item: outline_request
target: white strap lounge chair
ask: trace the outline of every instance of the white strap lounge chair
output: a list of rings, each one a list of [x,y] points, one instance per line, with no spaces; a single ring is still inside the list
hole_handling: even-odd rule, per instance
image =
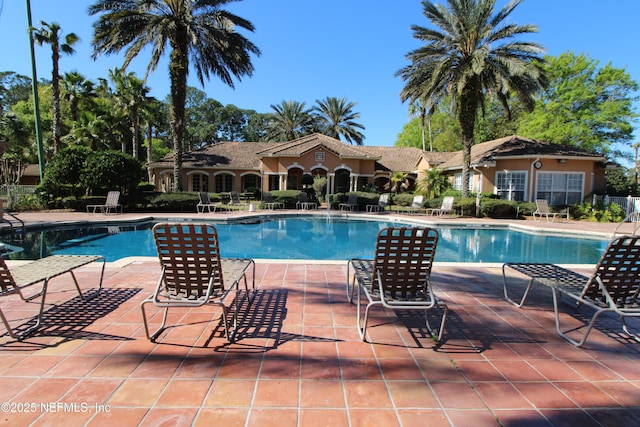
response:
[[[536,202],[537,209],[532,214],[535,221],[540,220],[543,216],[546,218],[547,222],[551,222],[555,221],[556,216],[561,217],[566,217],[567,221],[569,218],[569,210],[567,207],[565,210],[558,212],[552,212],[549,207],[548,203],[546,199],[537,199]]]
[[[110,191],[107,195],[106,199],[105,204],[99,205],[98,204],[92,205],[87,205],[86,208],[87,213],[94,213],[98,210],[103,214],[118,213],[122,213],[123,209],[122,205],[119,203],[120,195],[120,191]]]
[[[430,208],[426,209],[426,213],[431,216],[436,215],[441,216],[446,214],[450,214],[453,210],[454,198],[455,197],[449,196],[444,197],[440,208]]]
[[[407,228],[392,228],[384,228],[378,233],[374,259],[351,259],[348,264],[347,281],[347,293],[350,303],[355,296],[358,312],[358,328],[361,339],[367,341],[367,329],[370,309],[376,305],[395,310],[425,310],[425,320],[427,329],[438,341],[442,339],[448,309],[446,305],[439,301],[433,293],[430,278],[431,270],[438,240],[438,233],[435,229],[423,227]],[[438,307],[444,310],[438,333],[434,333],[428,321],[428,310]],[[362,299],[366,299],[366,306],[362,315]]]
[[[425,196],[419,195],[415,195],[414,197],[411,205],[407,210],[408,213],[417,213],[426,212],[426,210],[423,205],[424,197]]]

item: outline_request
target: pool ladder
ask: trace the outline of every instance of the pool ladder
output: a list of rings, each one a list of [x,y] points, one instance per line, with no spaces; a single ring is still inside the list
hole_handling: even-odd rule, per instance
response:
[[[14,236],[17,228],[21,230],[23,237],[25,234],[25,225],[23,221],[19,218],[6,210],[0,209],[0,219],[3,224],[8,224],[11,230],[12,237]]]

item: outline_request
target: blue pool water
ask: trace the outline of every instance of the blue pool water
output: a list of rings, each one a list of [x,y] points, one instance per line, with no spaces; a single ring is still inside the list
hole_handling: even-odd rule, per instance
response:
[[[379,230],[385,227],[403,225],[397,222],[295,217],[274,218],[235,222],[213,222],[219,234],[222,256],[261,259],[344,260],[355,257],[373,257],[376,236]],[[440,238],[436,254],[436,262],[546,262],[562,264],[596,264],[608,242],[600,239],[584,238],[569,238],[565,236],[523,233],[499,228],[439,227]],[[5,257],[12,259],[33,259],[55,254],[102,254],[109,262],[130,256],[157,256],[151,230],[153,223],[146,222],[138,224],[59,228],[28,232],[23,242],[15,243],[23,250]]]

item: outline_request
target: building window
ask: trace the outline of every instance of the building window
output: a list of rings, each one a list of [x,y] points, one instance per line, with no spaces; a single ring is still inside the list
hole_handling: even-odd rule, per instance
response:
[[[215,179],[216,183],[216,192],[218,193],[229,192],[233,190],[233,176],[229,174],[218,174]]]
[[[553,206],[566,206],[582,202],[583,197],[584,179],[584,174],[579,172],[569,173],[553,172],[555,173],[541,173],[537,173],[537,188],[536,199],[545,199]]]
[[[454,176],[453,188],[457,190],[462,190],[462,173],[456,173]],[[469,177],[469,183],[468,187],[469,191],[473,192],[474,190],[473,181],[474,183],[474,174],[470,172]]]
[[[268,180],[269,185],[268,187],[269,191],[273,191],[280,190],[280,177],[277,175],[269,175]]]
[[[500,196],[501,199],[505,200],[520,201],[524,201],[526,189],[526,172],[519,171],[515,172],[511,171],[498,171],[496,178],[496,194]]]
[[[317,152],[315,152],[315,161],[318,162],[324,162],[325,160],[325,153],[321,151]]]
[[[256,175],[250,174],[242,177],[242,191],[244,191],[256,189],[260,189],[260,178]]]
[[[191,175],[192,185],[192,191],[199,192],[208,192],[208,178],[206,175],[202,174],[193,174]]]

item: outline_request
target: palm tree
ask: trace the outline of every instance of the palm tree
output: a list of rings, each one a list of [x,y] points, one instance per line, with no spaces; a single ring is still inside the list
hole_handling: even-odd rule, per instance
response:
[[[144,109],[147,102],[148,87],[144,85],[143,81],[135,77],[134,73],[126,73],[121,69],[116,68],[112,70],[109,70],[110,78],[115,85],[115,90],[113,94],[116,104],[129,118],[131,126],[132,138],[132,155],[135,159],[139,159],[139,154],[140,143],[139,139],[140,133],[140,110]],[[122,152],[126,152],[126,143],[123,139],[122,144]]]
[[[283,101],[278,105],[270,105],[274,111],[270,116],[267,131],[267,140],[272,141],[290,141],[312,133],[314,130],[314,122],[311,113],[311,109],[305,109],[305,103],[296,101]]]
[[[204,79],[214,74],[230,87],[234,87],[233,77],[252,76],[253,69],[250,54],[260,55],[259,49],[235,29],[240,28],[253,32],[255,27],[248,21],[220,7],[239,0],[129,0],[125,1],[99,0],[89,8],[89,15],[102,14],[94,25],[93,49],[94,55],[118,53],[125,48],[124,69],[146,46],[151,45],[151,59],[147,68],[147,75],[155,70],[162,56],[169,50],[170,100],[171,126],[174,152],[173,191],[182,191],[182,159],[185,124],[185,105],[188,71],[192,63],[200,82],[204,87]]]
[[[55,155],[60,149],[61,131],[60,92],[59,82],[60,78],[59,71],[59,67],[60,53],[71,54],[75,52],[73,45],[79,41],[79,37],[74,33],[69,33],[62,40],[60,35],[61,29],[60,25],[54,22],[50,24],[40,21],[40,28],[33,31],[34,41],[39,45],[50,44],[52,53],[52,81],[51,81],[53,97],[53,115],[52,122],[53,144],[53,151]]]
[[[401,100],[413,102],[419,101],[427,105],[437,105],[445,96],[452,96],[457,119],[462,129],[463,160],[462,179],[462,196],[468,196],[471,153],[471,148],[474,143],[474,126],[479,109],[484,107],[485,96],[497,97],[509,116],[508,98],[513,93],[529,108],[533,108],[535,93],[547,84],[542,65],[542,48],[536,43],[514,40],[521,34],[537,32],[537,26],[503,22],[523,0],[513,0],[493,16],[495,0],[447,0],[448,7],[423,0],[423,13],[435,28],[431,29],[416,25],[412,26],[414,37],[426,44],[406,54],[410,64],[395,73],[406,83],[401,92]]]
[[[327,97],[323,100],[316,100],[317,106],[312,108],[313,111],[318,113],[316,118],[320,132],[328,136],[341,140],[342,137],[351,144],[362,145],[364,136],[358,129],[364,129],[364,126],[354,121],[360,118],[360,114],[352,111],[356,104],[352,102],[347,102],[346,98]]]
[[[397,194],[408,189],[409,188],[408,173],[396,171],[391,173],[390,179],[389,190]]]
[[[431,199],[438,197],[451,186],[450,182],[440,169],[436,168],[432,168],[421,173],[421,175],[417,183],[417,191]]]
[[[71,119],[74,123],[78,121],[78,112],[79,106],[83,103],[91,103],[95,95],[94,84],[91,80],[87,79],[81,74],[76,71],[64,73],[62,80],[64,90],[63,99],[69,103]]]

